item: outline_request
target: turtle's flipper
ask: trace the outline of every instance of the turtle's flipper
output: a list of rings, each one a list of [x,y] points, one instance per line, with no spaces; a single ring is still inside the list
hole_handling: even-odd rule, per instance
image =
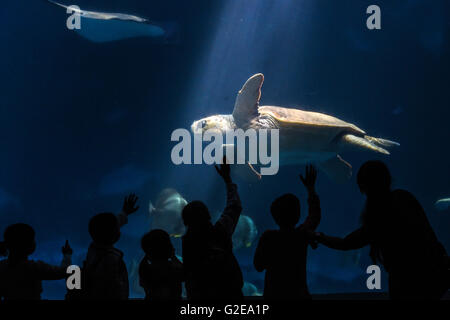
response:
[[[227,162],[232,163],[231,168],[233,176],[236,176],[249,183],[256,182],[262,178],[261,174],[258,171],[250,162],[245,159],[245,155],[238,153],[235,144],[223,144],[222,146],[223,150],[223,154],[227,157]],[[236,157],[236,162],[234,161]],[[231,154],[233,155],[231,158]]]
[[[368,137],[371,139],[366,138],[369,136],[361,137],[350,134],[346,134],[342,136],[341,141],[342,142],[347,143],[345,144],[356,146],[363,149],[366,149],[385,154],[389,155],[391,153],[385,149],[376,144],[375,140],[383,140],[384,144],[378,142],[379,144],[384,146],[387,147],[387,145],[386,145],[388,141],[392,143],[391,141],[377,138]]]
[[[237,178],[236,179],[244,183],[256,183],[260,181],[262,177],[261,175],[251,164],[247,163],[248,164],[235,164],[231,165],[231,173],[234,179],[235,176]]]
[[[337,156],[328,160],[324,162],[319,163],[319,167],[334,181],[338,183],[343,183],[349,180],[352,174],[352,166],[344,160],[338,155]]]
[[[376,144],[377,145],[389,148],[389,147],[400,146],[400,144],[394,141],[389,140],[380,138],[377,138],[369,136],[365,135],[367,136],[364,136],[365,139],[370,141],[371,142]]]
[[[249,78],[243,86],[239,92],[236,98],[234,109],[232,114],[235,122],[238,127],[242,127],[253,119],[259,115],[258,110],[259,101],[261,96],[261,89],[264,79],[263,74],[259,73]]]

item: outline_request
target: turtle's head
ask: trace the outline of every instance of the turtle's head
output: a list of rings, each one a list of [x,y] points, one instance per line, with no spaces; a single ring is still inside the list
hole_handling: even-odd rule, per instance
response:
[[[191,129],[194,134],[204,134],[208,129],[212,133],[218,133],[222,134],[226,132],[226,131],[230,129],[230,116],[222,115],[216,115],[208,117],[192,122]]]

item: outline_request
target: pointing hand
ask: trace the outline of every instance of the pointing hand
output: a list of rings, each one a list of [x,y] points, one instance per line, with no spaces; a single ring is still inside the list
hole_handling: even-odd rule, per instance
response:
[[[72,255],[73,251],[69,244],[68,240],[66,240],[65,244],[62,248],[62,251],[63,255]]]

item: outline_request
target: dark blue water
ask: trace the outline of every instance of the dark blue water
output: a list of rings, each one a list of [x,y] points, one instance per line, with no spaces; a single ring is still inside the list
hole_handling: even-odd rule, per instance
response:
[[[0,143],[0,233],[9,224],[19,221],[29,223],[36,229],[38,246],[33,258],[59,263],[59,249],[68,238],[75,249],[75,262],[80,264],[89,242],[87,227],[88,219],[97,212],[120,210],[123,195],[132,191],[140,195],[141,211],[131,218],[118,244],[128,263],[139,254],[139,238],[145,232],[148,203],[165,187],[175,188],[188,200],[203,199],[213,211],[221,210],[225,203],[224,189],[213,168],[206,166],[174,166],[170,158],[170,133],[177,128],[189,128],[192,121],[216,113],[231,114],[236,93],[248,77],[259,71],[265,75],[261,104],[295,107],[326,113],[356,124],[372,135],[391,139],[402,143],[387,157],[368,152],[347,152],[341,155],[357,169],[367,159],[383,159],[391,169],[395,187],[408,189],[417,196],[440,240],[450,251],[450,211],[436,211],[434,201],[450,195],[449,106],[450,2],[421,0],[377,1],[382,13],[382,30],[369,31],[366,27],[366,8],[374,2],[363,0],[252,0],[144,1],[132,0],[68,2],[89,10],[130,13],[176,27],[177,39],[165,42],[143,37],[103,43],[91,42],[66,28],[67,13],[45,1],[2,1],[0,13]],[[367,291],[365,268],[371,263],[365,250],[359,253],[344,254],[321,247],[309,253],[308,276],[312,293]],[[307,211],[305,191],[297,178],[302,167],[281,167],[277,176],[263,178],[260,184],[239,184],[245,214],[253,217],[259,231],[275,227],[268,211],[271,201],[284,192],[295,192],[301,200],[303,213]],[[322,200],[323,217],[319,230],[330,234],[344,235],[358,226],[363,200],[353,179],[345,185],[337,185],[320,173],[317,188]],[[254,246],[236,251],[246,279],[261,289],[263,276],[252,268]],[[63,298],[64,282],[45,283],[44,298]]]

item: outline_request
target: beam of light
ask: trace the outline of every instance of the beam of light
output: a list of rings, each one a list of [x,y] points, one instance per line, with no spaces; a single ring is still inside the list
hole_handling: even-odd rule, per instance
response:
[[[226,113],[231,113],[234,103],[234,99],[237,92],[248,77],[257,72],[262,72],[266,74],[266,85],[270,90],[263,89],[262,99],[264,100],[264,91],[270,92],[270,96],[277,96],[291,87],[289,80],[298,75],[301,58],[304,49],[303,40],[308,28],[308,24],[311,20],[311,1],[284,0],[280,1],[262,0],[229,0],[225,6],[210,45],[195,77],[190,91],[192,96],[187,100],[192,102],[190,110],[202,116],[220,111]]]
[[[298,78],[301,71],[302,53],[305,49],[303,44],[311,19],[314,1],[308,0],[284,0],[280,1],[264,0],[228,0],[224,5],[217,21],[217,26],[203,55],[199,55],[198,69],[190,81],[191,85],[186,102],[186,111],[181,114],[185,122],[185,127],[189,128],[193,121],[212,114],[231,114],[236,94],[248,77],[259,72],[266,74],[266,82],[263,89],[262,104],[282,104],[289,101],[284,97],[295,86],[299,84],[292,80]],[[188,166],[183,166],[183,178],[192,181],[194,176],[198,181],[198,169],[191,170]],[[169,181],[180,181],[180,171],[177,167]],[[205,188],[210,195],[216,189],[211,186],[217,178],[211,171],[211,183],[210,188]],[[207,198],[208,194],[200,195],[199,198]]]
[[[219,16],[216,27],[204,52],[198,56],[197,70],[189,81],[190,89],[185,101],[185,110],[179,114],[188,129],[193,121],[214,114],[232,114],[236,94],[246,80],[253,74],[260,72],[265,73],[266,79],[262,94],[262,104],[289,105],[288,95],[298,84],[299,74],[302,68],[305,37],[308,32],[315,0],[226,0]],[[210,212],[223,209],[225,195],[222,195],[222,181],[211,167],[192,165],[172,166],[166,186],[175,188],[189,201],[200,199],[208,205]],[[248,198],[249,187],[240,184],[240,194],[243,200]],[[253,214],[245,209],[242,214]],[[247,259],[240,257],[241,265]]]

